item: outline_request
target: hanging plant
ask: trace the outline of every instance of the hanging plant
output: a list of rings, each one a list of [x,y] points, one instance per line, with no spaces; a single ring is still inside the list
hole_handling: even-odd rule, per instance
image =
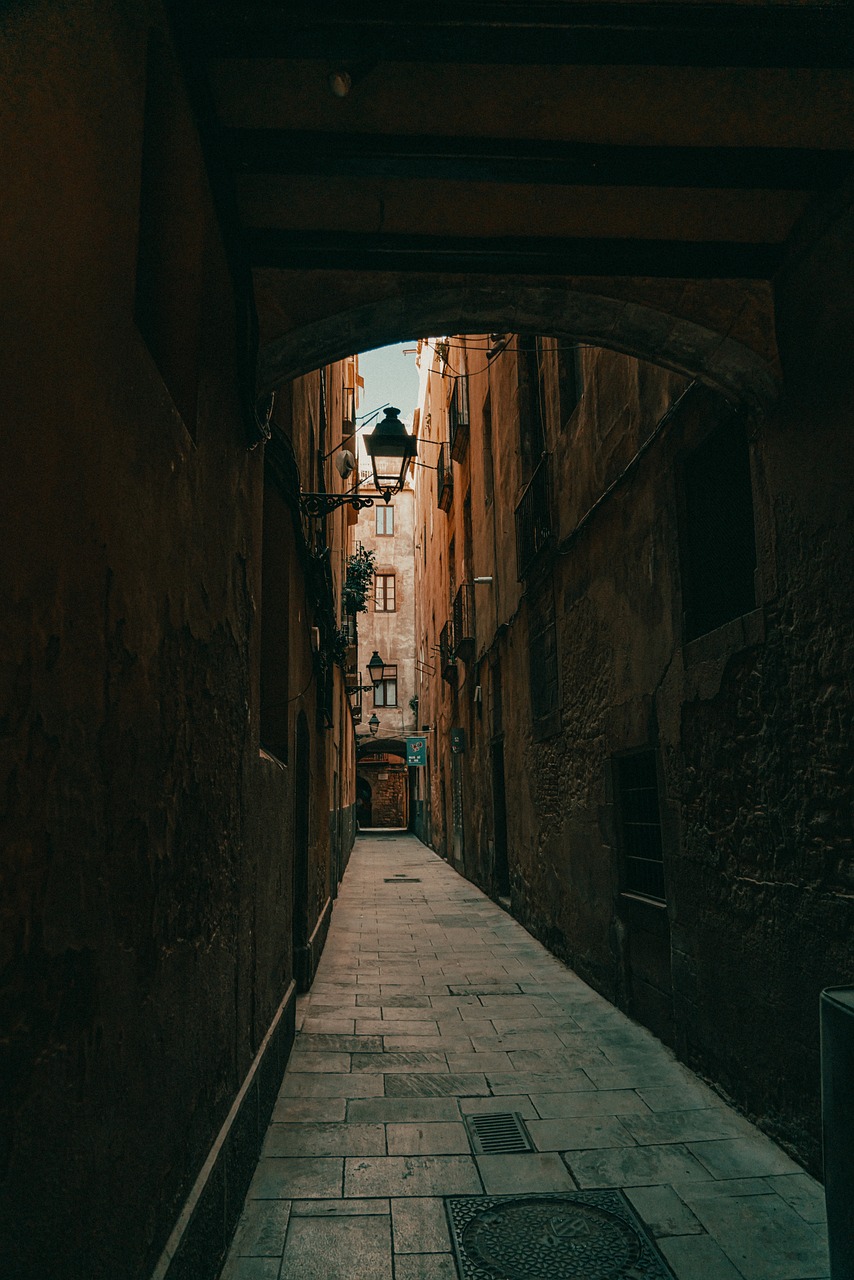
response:
[[[350,634],[348,628],[335,628],[332,635],[331,654],[331,658],[333,662],[343,669],[346,665],[346,659],[348,650],[350,646]]]
[[[347,558],[344,583],[342,589],[342,603],[346,612],[351,613],[367,612],[367,601],[371,588],[375,570],[375,553],[360,546],[358,551]]]

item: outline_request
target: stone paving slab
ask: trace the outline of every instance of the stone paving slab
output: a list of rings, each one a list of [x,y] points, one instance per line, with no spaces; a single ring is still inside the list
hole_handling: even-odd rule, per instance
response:
[[[291,1222],[279,1280],[329,1280],[333,1276],[339,1280],[392,1280],[392,1262],[389,1218],[373,1216],[327,1218],[294,1216]]]
[[[409,1196],[440,1196],[481,1193],[483,1189],[474,1160],[471,1156],[455,1155],[428,1156],[390,1156],[383,1158],[347,1159],[345,1169],[344,1195],[349,1196]]]
[[[452,1248],[443,1198],[407,1198],[391,1200],[393,1235],[393,1245],[395,1253],[420,1254],[431,1252],[449,1253]]]
[[[263,1156],[278,1157],[305,1156],[341,1156],[380,1155],[386,1153],[385,1127],[381,1124],[330,1123],[273,1123],[268,1130],[262,1150]]]
[[[469,1154],[471,1149],[465,1127],[461,1122],[420,1122],[408,1123],[387,1124],[388,1155],[429,1154]]]
[[[620,1188],[625,1193],[678,1280],[828,1280],[822,1188],[681,1063],[645,1029],[635,1025],[535,942],[516,922],[410,835],[390,838],[359,838],[341,888],[315,984],[297,1003],[298,1036],[221,1280],[457,1280],[443,1197]],[[473,1154],[464,1121],[471,1114],[521,1113],[536,1149],[527,1154]],[[419,884],[385,885],[384,879],[403,873]]]

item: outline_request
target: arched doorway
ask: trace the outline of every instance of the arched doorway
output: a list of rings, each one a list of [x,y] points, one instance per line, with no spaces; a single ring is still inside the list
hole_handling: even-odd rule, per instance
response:
[[[358,746],[357,803],[362,795],[370,795],[370,803],[366,813],[368,821],[359,818],[360,827],[395,829],[406,828],[409,824],[410,804],[409,770],[406,763],[406,743],[398,739],[373,739]]]
[[[367,779],[358,775],[356,783],[356,811],[357,821],[360,828],[367,828],[372,826],[372,788]]]

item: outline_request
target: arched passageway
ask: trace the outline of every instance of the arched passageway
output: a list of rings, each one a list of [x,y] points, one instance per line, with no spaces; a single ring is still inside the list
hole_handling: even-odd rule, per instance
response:
[[[407,285],[405,292],[315,321],[265,345],[260,352],[259,375],[262,387],[270,389],[327,361],[349,355],[355,340],[363,350],[428,334],[453,333],[525,332],[544,333],[621,352],[700,379],[728,396],[758,407],[770,407],[778,392],[778,372],[773,337],[770,290],[718,289],[730,311],[723,319],[723,331],[704,324],[702,287],[655,299],[670,311],[632,298],[632,291],[592,293],[586,280],[533,285],[510,276],[488,287],[467,282],[454,286]],[[765,329],[758,351],[741,340],[739,326]],[[699,321],[679,313],[688,308],[686,295],[698,305]]]
[[[709,933],[729,928],[731,982],[706,983],[691,938],[674,919],[673,975],[690,1014],[694,992],[728,1025],[756,1031],[749,1051],[722,1064],[735,1081],[760,1079],[756,1057],[781,1031],[764,946],[769,930],[805,976],[786,995],[804,1087],[775,1076],[777,1114],[806,1148],[816,1141],[815,1051],[800,1032],[813,1024],[820,937],[842,946],[850,934],[849,781],[832,759],[848,716],[843,661],[850,632],[841,586],[849,577],[854,234],[850,194],[853,90],[851,5],[485,5],[429,6],[399,25],[388,9],[345,17],[337,4],[33,3],[4,12],[3,43],[4,449],[0,474],[9,530],[3,563],[2,792],[5,796],[2,997],[11,1068],[0,1219],[6,1268],[23,1280],[56,1273],[59,1240],[66,1280],[136,1280],[216,1270],[230,1222],[295,1032],[296,937],[316,959],[331,912],[333,776],[355,778],[355,751],[340,673],[329,660],[340,621],[328,605],[339,567],[299,504],[299,486],[337,483],[325,458],[343,429],[346,368],[304,377],[265,455],[256,394],[376,341],[465,329],[560,334],[647,359],[766,412],[755,472],[765,502],[761,630],[742,629],[738,656],[695,650],[690,732],[697,759],[686,816]],[[612,813],[591,804],[579,843],[587,887],[596,885]],[[606,730],[625,739],[651,725],[650,701],[615,702]],[[730,802],[737,752],[752,778],[751,809]],[[260,618],[274,595],[289,644],[272,645]],[[262,547],[279,538],[278,591],[262,584]],[[567,610],[587,601],[581,571],[560,599]],[[667,691],[682,676],[679,655],[654,672]],[[658,583],[654,538],[635,562]],[[632,594],[600,592],[615,618]],[[435,804],[449,812],[451,780],[440,777]],[[723,857],[711,838],[720,832],[741,838]],[[722,804],[712,807],[698,779],[712,779]],[[793,1096],[813,1099],[808,1127]],[[690,1047],[704,1028],[688,1017]]]
[[[369,811],[364,822],[360,817],[360,827],[404,829],[409,825],[409,781],[406,763],[405,746],[402,754],[374,744],[374,750],[364,746],[360,751],[357,766],[357,795],[361,786],[369,800]]]

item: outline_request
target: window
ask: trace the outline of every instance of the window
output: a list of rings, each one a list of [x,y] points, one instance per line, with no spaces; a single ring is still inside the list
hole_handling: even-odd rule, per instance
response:
[[[518,378],[518,402],[520,445],[524,471],[527,477],[532,473],[545,449],[545,429],[542,387],[542,351],[539,339],[531,336],[520,336],[518,340],[517,370]]]
[[[451,457],[457,461],[463,461],[467,450],[470,422],[468,379],[466,375],[459,375],[454,380],[448,410],[448,422]]]
[[[559,429],[564,430],[583,394],[583,378],[580,347],[567,348],[559,346],[558,353]]]
[[[396,665],[385,664],[385,671],[393,674],[386,675],[374,689],[374,707],[390,707],[397,706],[397,670]]]
[[[560,727],[559,680],[556,624],[552,581],[550,577],[529,593],[528,612],[529,672],[530,682],[531,708],[535,739],[539,740],[558,731]]]
[[[376,507],[376,534],[379,536],[392,536],[394,533],[394,507],[389,504]]]
[[[648,749],[617,758],[615,762],[615,775],[620,841],[623,863],[623,891],[665,902],[665,892],[658,785],[655,750]]]
[[[392,612],[396,610],[395,589],[395,574],[376,574],[375,579],[375,611],[380,612]]]
[[[288,761],[289,716],[290,580],[293,530],[290,512],[277,487],[268,482],[264,484],[261,568],[260,701],[260,746],[284,763]]]
[[[488,390],[484,401],[482,413],[482,454],[485,504],[487,508],[492,504],[494,496],[493,438],[492,429],[491,394]]]
[[[686,640],[694,639],[755,608],[754,576],[756,567],[756,550],[748,442],[742,422],[734,418],[713,432],[688,458],[683,467],[683,518],[682,559],[683,600]]]

